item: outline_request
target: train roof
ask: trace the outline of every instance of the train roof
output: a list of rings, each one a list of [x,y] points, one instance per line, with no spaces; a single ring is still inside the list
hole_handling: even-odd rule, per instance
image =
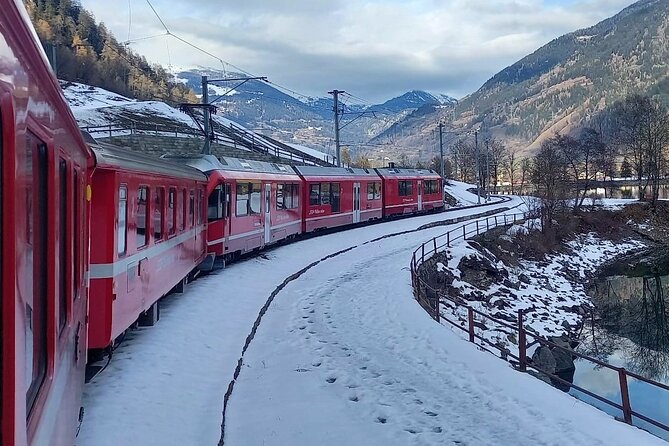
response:
[[[392,177],[401,178],[418,177],[439,178],[439,174],[431,170],[427,169],[401,168],[390,167],[386,168],[379,168],[375,169],[379,175],[385,178],[394,178]]]
[[[97,142],[90,137],[86,138],[90,148],[95,156],[97,168],[143,172],[157,174],[201,181],[206,181],[207,177],[200,171],[191,167],[162,159],[156,158],[121,147],[106,143]]]
[[[296,166],[295,169],[298,173],[304,177],[355,177],[366,176],[378,178],[378,176],[373,169],[352,168],[336,167],[305,166]]]
[[[250,172],[281,175],[297,175],[290,165],[252,160],[246,160],[229,157],[224,157],[218,158],[213,155],[167,155],[162,158],[175,161],[186,164],[203,172],[208,173],[216,170],[242,172]]]

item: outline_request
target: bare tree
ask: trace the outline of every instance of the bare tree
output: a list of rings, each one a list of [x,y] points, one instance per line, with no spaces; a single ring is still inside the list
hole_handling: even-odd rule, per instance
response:
[[[506,153],[503,159],[502,165],[508,176],[511,186],[511,194],[514,194],[514,189],[515,185],[516,175],[520,166],[520,161],[518,157],[518,152],[516,148],[512,147],[509,147],[505,149]]]
[[[505,161],[507,151],[505,146],[500,140],[492,139],[488,141],[489,158],[490,164],[490,173],[493,183],[493,192],[497,194],[497,189],[501,172]]]
[[[534,159],[531,170],[532,180],[536,188],[537,195],[541,200],[541,213],[542,229],[545,234],[552,229],[555,218],[566,206],[569,185],[568,176],[568,163],[565,157],[562,145],[565,137],[557,135],[541,143],[541,147]]]
[[[529,158],[525,158],[521,161],[520,166],[521,177],[520,186],[520,193],[521,195],[525,192],[525,187],[532,173],[532,162]]]

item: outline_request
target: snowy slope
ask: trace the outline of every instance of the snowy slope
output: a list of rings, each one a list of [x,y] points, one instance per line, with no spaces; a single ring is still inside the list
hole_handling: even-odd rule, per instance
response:
[[[322,152],[318,150],[307,147],[299,144],[289,143],[290,146],[304,153],[315,157],[322,160],[329,161],[333,160],[333,156]]]
[[[169,297],[156,327],[134,331],[115,353],[109,368],[85,388],[86,417],[77,444],[102,446],[123,444],[214,445],[219,441],[223,395],[231,379],[246,337],[266,299],[288,276],[319,259],[347,247],[354,247],[349,253],[324,261],[278,293],[246,355],[237,387],[229,405],[226,445],[445,444],[457,440],[464,444],[665,444],[650,435],[622,424],[536,380],[511,370],[507,364],[459,340],[449,329],[432,321],[412,299],[408,266],[410,253],[419,243],[448,229],[441,227],[370,242],[381,235],[414,229],[427,223],[480,211],[469,209],[384,223],[310,239],[268,251],[259,257],[232,265],[228,269],[195,282],[185,295]]]
[[[445,192],[450,195],[458,201],[458,205],[463,206],[473,205],[478,203],[478,198],[476,194],[469,191],[470,190],[476,190],[476,185],[461,182],[453,180],[448,180],[444,186]],[[481,198],[481,202],[485,202],[485,198]]]

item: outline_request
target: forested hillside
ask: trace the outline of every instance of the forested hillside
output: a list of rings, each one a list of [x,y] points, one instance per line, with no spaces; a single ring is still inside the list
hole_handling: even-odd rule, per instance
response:
[[[197,98],[187,86],[173,81],[163,67],[149,64],[144,56],[139,55],[117,41],[103,23],[96,23],[95,18],[75,0],[26,0],[26,6],[45,50],[50,57],[55,46],[58,79],[80,82],[104,88],[122,95],[139,99],[158,99],[174,103],[183,102],[196,102]]]

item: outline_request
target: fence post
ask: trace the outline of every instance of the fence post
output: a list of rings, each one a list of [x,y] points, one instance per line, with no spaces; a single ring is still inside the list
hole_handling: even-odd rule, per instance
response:
[[[112,135],[112,126],[113,125],[109,124],[109,136],[111,139]]]
[[[626,371],[623,367],[618,370],[619,374],[619,377],[621,396],[623,411],[624,421],[628,424],[632,424],[632,411],[630,402]]]
[[[421,258],[421,262],[424,263],[425,259],[424,261],[425,253],[425,244],[422,244],[421,247],[422,254]]]
[[[518,310],[518,328],[519,334],[518,339],[520,370],[524,372],[527,370],[527,356],[526,358],[527,350],[526,334],[525,332],[523,318],[523,310]]]
[[[494,216],[495,220],[495,227],[498,226],[498,216],[496,215]]]
[[[447,237],[447,246],[450,247],[450,231],[448,231],[446,235]]]
[[[437,237],[433,238],[434,250],[434,254],[438,253],[437,252],[437,245],[436,238]]]
[[[479,235],[479,220],[476,220],[476,234]]]
[[[489,218],[486,218],[486,230],[489,231],[490,229],[489,222]]]
[[[474,315],[473,308],[470,306],[467,307],[468,315],[468,324],[469,342],[474,343],[475,343],[474,321]]]
[[[506,227],[507,223],[507,216],[508,215],[504,214],[504,224]]]
[[[466,240],[466,224],[462,226],[463,230],[463,240]]]

